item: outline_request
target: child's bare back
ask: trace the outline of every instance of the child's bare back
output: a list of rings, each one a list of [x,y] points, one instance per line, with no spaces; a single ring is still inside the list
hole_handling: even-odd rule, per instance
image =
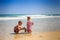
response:
[[[14,31],[15,33],[19,33],[20,30],[25,30],[26,33],[26,28],[25,27],[21,28],[22,22],[20,21],[17,23],[19,24],[14,27]]]

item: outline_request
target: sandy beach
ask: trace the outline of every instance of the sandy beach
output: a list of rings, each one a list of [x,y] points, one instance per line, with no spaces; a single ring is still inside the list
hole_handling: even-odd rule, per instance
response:
[[[60,40],[60,32],[45,32],[47,33],[43,33],[31,34],[25,34],[19,35],[21,34],[14,35],[14,40],[21,40],[19,39],[24,40]]]
[[[0,36],[0,40],[60,40],[60,32],[46,32],[42,33],[38,33],[26,34],[22,33],[16,34],[12,33],[8,35],[4,34],[6,35],[5,38],[3,34],[3,36]]]
[[[22,24],[23,28],[25,26],[26,28],[26,22],[27,20],[26,19],[12,20],[0,20],[0,40],[60,40],[60,18],[42,18],[38,19],[32,19],[33,23],[34,21],[34,26],[32,27],[32,31],[34,31],[30,34],[24,33],[24,31],[23,30],[18,33],[20,34],[15,34],[13,30],[14,26],[16,25],[19,20],[21,20],[23,22],[23,26]]]

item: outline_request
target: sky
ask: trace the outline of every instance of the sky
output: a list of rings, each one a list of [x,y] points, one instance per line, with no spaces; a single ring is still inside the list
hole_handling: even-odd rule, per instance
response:
[[[60,14],[60,0],[0,0],[0,14]]]

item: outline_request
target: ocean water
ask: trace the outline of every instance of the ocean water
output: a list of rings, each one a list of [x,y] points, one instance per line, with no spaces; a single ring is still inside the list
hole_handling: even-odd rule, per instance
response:
[[[10,20],[21,19],[26,19],[28,15],[29,16],[32,18],[55,18],[53,17],[57,18],[55,17],[60,17],[60,14],[46,14],[38,15],[34,15],[22,14],[0,14],[0,20]]]
[[[0,14],[0,17],[16,17],[21,16],[26,14]]]
[[[0,14],[0,17],[15,17],[27,15],[29,14]],[[39,14],[41,15],[52,16],[60,16],[60,14]]]
[[[29,14],[0,14],[0,17],[15,17],[27,15]],[[60,14],[38,14],[41,15],[52,16],[60,16]]]

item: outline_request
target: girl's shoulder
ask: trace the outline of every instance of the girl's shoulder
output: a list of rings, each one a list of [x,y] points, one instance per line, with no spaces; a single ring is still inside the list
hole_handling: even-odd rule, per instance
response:
[[[31,19],[30,21],[26,21],[28,22],[32,22]]]

